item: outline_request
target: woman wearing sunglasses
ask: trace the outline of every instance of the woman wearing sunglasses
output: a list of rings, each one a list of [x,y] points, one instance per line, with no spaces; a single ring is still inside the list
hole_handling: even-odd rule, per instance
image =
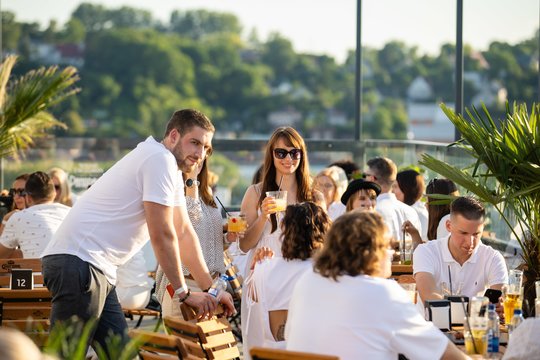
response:
[[[280,190],[287,191],[287,204],[294,204],[306,201],[317,201],[324,205],[324,199],[321,193],[313,190],[310,175],[308,158],[304,141],[298,132],[290,127],[280,127],[274,131],[266,147],[261,182],[250,186],[245,193],[241,206],[241,210],[246,216],[246,220],[249,226],[244,236],[240,241],[240,249],[244,252],[251,250],[246,263],[251,265],[251,260],[256,249],[263,247],[271,248],[275,257],[281,257],[281,233],[276,210],[276,199],[266,196],[266,192]],[[256,304],[248,308],[245,297],[249,291],[249,277],[244,284],[248,291],[243,291],[242,308],[242,328],[244,351],[244,357],[248,359],[249,349],[253,346],[261,345],[263,341],[262,324],[261,320],[262,314],[260,307]]]
[[[9,191],[9,196],[13,197],[13,201],[11,211],[5,215],[2,219],[0,226],[0,236],[4,229],[4,227],[8,220],[14,212],[25,209],[27,207],[25,193],[25,188],[26,182],[30,175],[26,173],[18,176],[16,178],[12,185],[12,187]]]

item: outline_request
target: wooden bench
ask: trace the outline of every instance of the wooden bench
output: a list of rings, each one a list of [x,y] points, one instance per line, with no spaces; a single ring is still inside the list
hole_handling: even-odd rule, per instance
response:
[[[41,259],[19,259],[0,259],[0,288],[10,288],[11,270],[14,269],[29,269],[33,271],[34,286],[39,287],[43,286],[43,277],[41,273],[42,266],[41,263]]]
[[[317,354],[302,352],[292,351],[280,349],[274,349],[258,347],[254,347],[250,349],[250,354],[253,360],[339,360],[339,357],[335,356]]]

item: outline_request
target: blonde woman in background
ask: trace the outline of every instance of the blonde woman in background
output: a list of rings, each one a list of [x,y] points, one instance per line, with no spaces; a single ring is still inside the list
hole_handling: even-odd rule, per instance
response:
[[[63,169],[56,167],[49,170],[49,175],[52,179],[55,187],[56,192],[56,196],[54,202],[60,203],[72,207],[75,200],[73,195],[72,195],[70,186],[68,182],[68,175]]]
[[[17,176],[10,189],[8,195],[13,197],[13,203],[10,212],[1,217],[0,230],[0,235],[2,234],[5,226],[10,217],[16,212],[24,209],[27,207],[26,198],[24,194],[26,182],[28,179],[30,174],[27,173]]]
[[[345,205],[342,204],[340,200],[342,195],[347,187],[347,176],[344,170],[337,166],[331,166],[320,171],[315,178],[314,183],[315,188],[323,194],[326,204],[326,209],[331,220],[335,220],[339,216],[345,212]]]

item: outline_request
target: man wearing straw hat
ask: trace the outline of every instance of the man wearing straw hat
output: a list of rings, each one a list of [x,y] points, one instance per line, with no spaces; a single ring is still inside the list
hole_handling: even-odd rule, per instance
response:
[[[186,287],[181,266],[183,261],[201,288],[206,289],[212,285],[212,279],[203,258],[199,243],[188,216],[183,189],[184,185],[181,172],[189,172],[211,152],[211,142],[215,129],[209,119],[199,111],[186,109],[175,112],[167,125],[164,138],[161,143],[149,137],[107,171],[76,203],[42,255],[44,280],[52,295],[51,323],[68,320],[74,315],[86,322],[94,318],[98,320],[92,338],[102,346],[106,345],[106,338],[110,332],[125,336],[127,325],[115,291],[116,269],[142,248],[149,238],[157,258],[180,301],[197,308],[200,316],[212,314],[218,304],[214,298],[204,292],[192,292]],[[234,311],[231,297],[223,296],[222,300],[228,312]]]
[[[501,254],[492,248],[481,243],[481,238],[484,226],[485,216],[484,206],[477,200],[471,197],[459,197],[452,202],[450,209],[450,219],[445,223],[450,235],[445,237],[430,241],[417,247],[413,256],[413,271],[421,301],[417,302],[422,305],[422,301],[442,299],[445,294],[473,297],[489,288],[500,290],[504,284],[508,283],[508,275],[504,259]]]

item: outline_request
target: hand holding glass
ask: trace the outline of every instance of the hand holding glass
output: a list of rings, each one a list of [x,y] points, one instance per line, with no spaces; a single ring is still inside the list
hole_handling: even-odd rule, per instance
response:
[[[227,215],[227,231],[231,233],[236,233],[236,239],[235,241],[236,245],[236,249],[232,255],[239,255],[243,253],[240,250],[239,243],[239,239],[247,229],[247,225],[246,218],[245,214],[238,212],[229,212]]]
[[[265,196],[274,198],[275,202],[275,212],[283,212],[286,210],[287,204],[287,191],[268,191]]]

